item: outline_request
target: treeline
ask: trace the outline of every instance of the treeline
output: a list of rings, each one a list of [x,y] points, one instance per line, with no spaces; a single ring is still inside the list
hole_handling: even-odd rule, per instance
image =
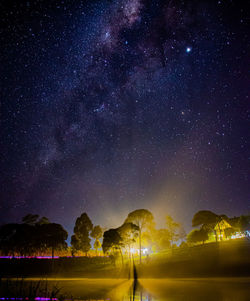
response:
[[[66,239],[68,238],[68,234],[64,228],[60,224],[52,223],[45,217],[39,219],[39,215],[28,214],[22,219],[22,223],[14,223],[2,225],[0,228],[0,250],[3,255],[18,256],[16,255],[25,256],[30,256],[41,253],[46,252],[49,248],[51,251],[52,257],[54,257],[54,251],[60,249],[66,249],[67,247]]]
[[[122,260],[124,255],[131,256],[131,253],[138,253],[140,260],[144,252],[159,252],[171,248],[176,247],[175,243],[182,240],[181,247],[188,245],[203,243],[213,236],[216,241],[223,239],[223,236],[230,236],[239,231],[247,231],[250,227],[250,216],[244,216],[229,218],[224,215],[218,215],[210,211],[200,211],[195,214],[192,220],[192,226],[197,228],[190,232],[187,236],[181,224],[168,215],[165,218],[165,227],[160,229],[156,228],[153,214],[149,210],[143,209],[139,209],[130,213],[119,228],[104,229],[99,225],[94,225],[86,213],[82,213],[76,220],[74,228],[74,232],[71,238],[71,247],[67,246],[68,233],[60,224],[52,223],[45,217],[39,218],[39,215],[28,214],[22,219],[22,223],[5,224],[0,227],[0,251],[2,255],[19,256],[36,256],[50,252],[53,258],[55,251],[65,254],[74,256],[79,255],[89,255],[90,252],[103,255],[121,256]],[[91,239],[93,239],[93,249],[91,243]]]
[[[111,229],[104,231],[99,225],[94,227],[86,212],[77,218],[74,230],[74,234],[71,238],[72,253],[74,256],[79,250],[87,254],[91,247],[90,240],[90,236],[95,239],[94,247],[97,251],[101,246],[104,254],[121,255],[126,254],[130,255],[137,248],[141,260],[142,253],[142,249],[148,246],[154,251],[159,251],[171,247],[174,242],[185,237],[185,232],[181,224],[174,221],[171,216],[166,216],[166,228],[162,229],[156,229],[153,214],[149,211],[145,209],[138,209],[128,214],[128,216],[120,227]],[[99,240],[103,237],[102,244]]]

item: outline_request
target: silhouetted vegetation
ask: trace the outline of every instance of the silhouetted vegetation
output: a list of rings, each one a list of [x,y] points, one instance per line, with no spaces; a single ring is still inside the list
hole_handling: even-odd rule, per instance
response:
[[[101,244],[100,239],[101,239],[103,235],[103,231],[101,227],[98,225],[96,226],[94,226],[92,232],[91,231],[91,236],[94,240],[95,238],[94,247],[95,251],[96,249],[96,255],[98,251],[98,249],[102,248],[101,247]]]
[[[0,249],[1,255],[18,256],[36,256],[50,253],[54,257],[56,251],[61,256],[68,256],[70,251],[73,256],[82,256],[78,258],[62,258],[52,265],[49,259],[41,262],[30,259],[22,263],[22,269],[17,261],[6,262],[1,259],[1,269],[6,273],[17,275],[17,270],[24,276],[24,269],[28,276],[34,274],[33,269],[37,269],[37,273],[47,275],[58,272],[62,273],[74,271],[81,268],[75,263],[85,256],[83,274],[94,275],[105,273],[110,274],[112,269],[119,269],[119,266],[128,269],[128,264],[132,262],[132,255],[135,262],[145,264],[157,258],[161,258],[167,262],[175,258],[178,262],[185,259],[191,259],[195,247],[205,247],[214,254],[213,260],[219,259],[216,245],[232,239],[249,237],[250,217],[246,215],[230,218],[225,215],[218,215],[210,211],[205,210],[195,213],[191,224],[196,228],[189,233],[184,242],[185,232],[181,224],[168,215],[166,217],[165,228],[156,229],[153,213],[145,209],[140,209],[129,213],[123,224],[119,227],[103,231],[100,225],[94,226],[86,212],[76,219],[73,236],[71,238],[71,248],[67,247],[66,241],[68,234],[60,224],[52,223],[45,217],[40,217],[35,214],[29,214],[22,218],[22,222],[6,224],[0,227]],[[207,245],[214,245],[210,250]],[[101,255],[100,261],[96,258]],[[95,256],[96,260],[90,257]],[[179,248],[176,243],[180,244]]]
[[[67,248],[66,240],[68,236],[68,234],[63,228],[60,224],[51,223],[44,217],[38,220],[39,216],[29,214],[23,218],[23,223],[17,224],[19,223],[7,224],[0,227],[0,243],[1,253],[4,255],[18,256],[16,255],[25,256],[30,256],[47,251],[49,249],[51,250],[52,258],[54,255],[54,251]]]
[[[89,236],[93,228],[93,225],[90,219],[86,213],[83,213],[81,216],[76,219],[76,221],[74,229],[74,235],[72,235],[71,239],[72,251],[72,255],[73,255],[78,251],[83,251],[87,256],[88,251],[90,250],[91,246],[90,242],[91,240]]]
[[[132,223],[136,225],[138,227],[139,231],[139,245],[140,261],[141,263],[141,251],[142,243],[141,245],[142,239],[142,232],[147,228],[151,226],[152,226],[154,219],[153,214],[149,211],[145,209],[138,209],[128,214],[128,216],[126,220],[125,219],[125,223]]]
[[[205,241],[208,240],[209,236],[208,235],[208,231],[206,229],[202,228],[203,229],[195,229],[190,232],[187,237],[187,242],[192,243],[197,243],[202,242],[204,244]]]

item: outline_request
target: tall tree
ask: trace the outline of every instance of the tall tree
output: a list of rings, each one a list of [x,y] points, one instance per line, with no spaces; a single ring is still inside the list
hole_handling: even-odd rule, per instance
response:
[[[90,242],[91,240],[89,236],[89,235],[93,228],[93,225],[90,219],[87,214],[88,213],[83,213],[81,216],[76,219],[76,221],[74,229],[74,234],[71,239],[71,244],[73,249],[73,253],[76,251],[83,251],[87,256],[87,252],[90,250],[91,246]]]
[[[121,237],[123,246],[128,252],[130,258],[131,248],[134,243],[135,243],[139,233],[139,227],[136,225],[132,223],[124,223],[123,225],[118,228],[117,229]]]
[[[103,233],[103,232],[102,228],[98,225],[96,226],[94,226],[91,232],[91,234],[90,234],[93,239],[95,239],[94,245],[95,251],[96,249],[96,253],[97,255],[97,250],[101,247],[100,238],[102,237]]]
[[[174,241],[176,241],[181,238],[182,230],[183,229],[180,223],[176,222],[170,215],[167,215],[166,218],[166,228],[168,232],[169,239],[171,247],[172,247]]]
[[[137,226],[139,230],[139,246],[140,260],[140,264],[141,262],[141,245],[142,233],[146,228],[150,227],[154,223],[154,219],[153,214],[149,211],[145,209],[138,209],[128,214],[128,217],[126,218],[125,223],[131,223]]]

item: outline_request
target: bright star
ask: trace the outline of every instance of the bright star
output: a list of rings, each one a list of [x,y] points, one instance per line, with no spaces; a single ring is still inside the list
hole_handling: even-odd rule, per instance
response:
[[[191,47],[187,47],[186,50],[187,53],[190,53],[192,49]]]

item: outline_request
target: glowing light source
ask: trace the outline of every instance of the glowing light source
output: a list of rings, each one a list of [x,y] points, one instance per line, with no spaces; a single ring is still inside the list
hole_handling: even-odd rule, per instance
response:
[[[231,239],[243,238],[247,236],[243,233],[241,232],[236,232],[235,234],[231,236]]]
[[[189,53],[193,50],[192,49],[191,47],[186,47],[186,52]]]
[[[134,248],[131,248],[130,251],[132,254],[136,254],[134,253],[136,252]]]

